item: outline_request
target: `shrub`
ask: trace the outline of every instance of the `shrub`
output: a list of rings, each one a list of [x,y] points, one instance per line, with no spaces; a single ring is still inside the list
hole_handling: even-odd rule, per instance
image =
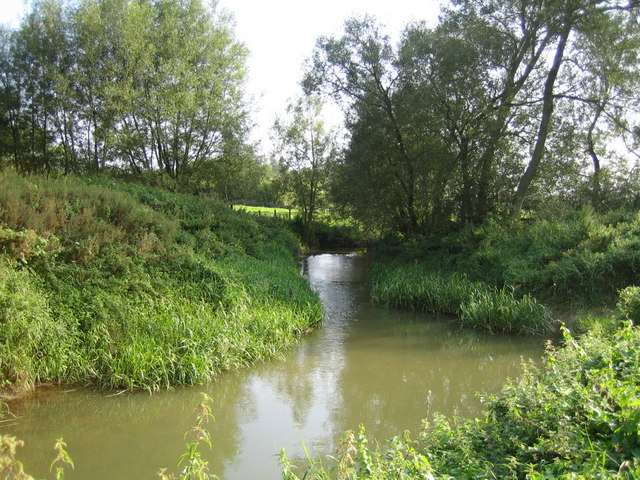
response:
[[[631,286],[621,290],[619,297],[618,307],[624,317],[632,321],[637,326],[640,322],[640,287],[635,286]]]

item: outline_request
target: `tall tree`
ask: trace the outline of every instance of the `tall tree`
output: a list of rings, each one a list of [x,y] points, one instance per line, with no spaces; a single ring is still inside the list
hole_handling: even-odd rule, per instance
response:
[[[396,56],[387,36],[382,34],[379,27],[371,17],[349,19],[346,23],[344,34],[341,38],[319,38],[314,51],[311,65],[306,75],[304,84],[307,91],[315,90],[329,94],[342,103],[348,110],[347,121],[351,134],[350,152],[345,159],[344,173],[362,186],[356,194],[348,198],[357,216],[372,218],[377,217],[378,223],[397,228],[405,232],[413,231],[422,223],[425,215],[424,197],[419,191],[425,182],[421,167],[428,155],[414,133],[415,129],[406,115],[412,111],[402,106],[396,99],[395,94],[399,75],[395,65]],[[371,215],[373,203],[379,206],[378,215]],[[357,179],[359,169],[364,177]]]
[[[546,69],[544,85],[541,93],[542,109],[535,142],[528,165],[518,184],[511,214],[512,220],[519,218],[526,193],[535,177],[545,154],[546,141],[552,124],[553,111],[558,93],[557,84],[563,82],[559,76],[562,65],[568,61],[575,61],[585,51],[580,48],[586,44],[579,41],[580,37],[587,37],[591,46],[621,42],[621,36],[636,35],[635,31],[620,27],[631,20],[640,6],[640,2],[636,0],[621,1],[615,0],[589,0],[553,1],[546,2],[543,12],[544,26],[552,36],[554,46],[550,61]],[[592,56],[607,50],[602,48],[591,48],[588,54]],[[600,32],[606,31],[610,34],[600,37],[593,35],[594,30]],[[600,107],[596,107],[596,123],[603,111],[597,112]],[[607,99],[601,98],[595,101],[602,106]],[[592,139],[593,127],[590,127],[591,133],[587,137]],[[593,166],[599,170],[599,160]],[[592,159],[595,151],[591,149]],[[600,72],[601,77],[607,72]],[[572,42],[572,37],[578,37]]]
[[[322,104],[318,97],[304,96],[288,105],[286,118],[276,120],[274,127],[274,135],[276,142],[276,155],[283,170],[286,184],[293,197],[295,205],[301,210],[303,223],[303,237],[306,244],[310,244],[313,222],[327,188],[327,175],[330,164],[337,159],[337,147],[334,134],[326,129],[321,118]]]

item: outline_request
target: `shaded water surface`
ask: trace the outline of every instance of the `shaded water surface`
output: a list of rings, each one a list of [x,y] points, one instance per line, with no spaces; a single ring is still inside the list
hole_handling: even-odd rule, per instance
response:
[[[497,392],[507,376],[517,376],[522,358],[541,358],[543,340],[494,335],[457,329],[450,321],[412,312],[396,311],[368,304],[368,258],[355,255],[323,254],[306,258],[301,269],[321,298],[327,315],[324,325],[281,358],[234,373],[228,373],[204,387],[178,389],[152,395],[141,393],[115,395],[83,389],[41,391],[32,397],[10,405],[16,420],[0,428],[0,433],[16,435],[27,443],[19,452],[28,472],[39,478],[48,477],[55,439],[63,436],[76,467],[66,479],[152,479],[161,466],[175,472],[179,457],[184,450],[184,434],[193,424],[201,390],[214,397],[213,411],[216,421],[210,425],[214,449],[203,448],[203,457],[210,461],[211,471],[228,480],[279,479],[280,475],[276,455],[283,447],[295,463],[304,464],[303,441],[312,454],[331,455],[342,432],[364,423],[372,437],[383,440],[407,429],[416,432],[427,413],[427,400],[431,391],[431,411],[468,416],[481,415],[481,404],[474,392]]]

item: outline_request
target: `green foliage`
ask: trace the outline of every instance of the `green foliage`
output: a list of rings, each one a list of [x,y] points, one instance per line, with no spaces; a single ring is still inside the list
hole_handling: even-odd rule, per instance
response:
[[[420,265],[395,264],[397,265],[377,266],[374,271],[371,296],[374,301],[403,308],[417,309],[433,313],[456,315],[460,325],[488,330],[532,334],[543,334],[549,332],[553,325],[548,309],[529,295],[516,298],[512,289],[497,289],[482,282],[469,280],[465,275],[458,274],[446,275],[436,273]]]
[[[296,474],[296,468],[288,459],[285,451],[282,451],[279,459],[282,467],[284,480],[298,480],[302,479],[317,480],[327,480],[331,479],[344,480],[369,479],[373,480],[394,479],[409,479],[416,478],[428,480],[435,480],[430,463],[426,456],[418,451],[411,440],[408,432],[391,440],[387,450],[381,451],[377,446],[371,447],[364,426],[360,426],[358,432],[350,431],[346,432],[338,449],[339,457],[335,466],[331,467],[325,467],[320,459],[308,458],[309,463],[301,477]]]
[[[336,133],[325,130],[324,124],[321,119],[322,103],[318,97],[304,96],[287,106],[287,119],[277,119],[273,127],[277,145],[277,157],[282,174],[283,185],[292,200],[292,204],[298,207],[303,226],[302,237],[306,245],[310,243],[312,226],[318,211],[323,205],[325,198],[329,173],[332,165],[337,159]]]
[[[461,305],[460,323],[464,326],[479,327],[492,331],[516,332],[526,334],[542,334],[550,332],[553,327],[553,323],[548,309],[528,294],[518,299],[514,298],[512,290],[503,288],[498,290],[492,289],[485,291],[474,291],[469,299]]]
[[[461,0],[443,8],[436,26],[417,21],[406,26],[396,47],[372,17],[348,18],[341,36],[318,38],[303,83],[308,93],[320,92],[339,100],[345,111],[349,140],[344,156],[333,172],[333,195],[336,202],[368,227],[387,232],[415,233],[423,229],[444,230],[451,224],[479,224],[492,217],[505,218],[510,205],[517,220],[524,200],[526,209],[544,210],[550,202],[563,207],[589,204],[601,208],[637,199],[637,181],[629,181],[624,162],[610,161],[617,156],[605,147],[617,136],[630,146],[635,140],[632,129],[638,109],[635,76],[640,48],[640,34],[626,25],[637,15],[638,4],[619,5],[614,2],[558,1],[516,3],[507,1]],[[606,157],[607,169],[599,166]],[[557,95],[571,89],[572,95]]]
[[[407,433],[390,441],[382,448],[369,444],[363,429],[357,434],[348,433],[336,461],[327,466],[314,458],[301,478],[322,479],[388,479],[411,478],[444,479],[456,478],[475,479],[493,478],[564,479],[614,478],[631,480],[640,476],[640,437],[640,330],[627,324],[609,336],[596,331],[578,341],[564,330],[564,346],[557,349],[549,348],[542,369],[528,364],[520,378],[507,384],[500,394],[487,400],[486,416],[479,419],[446,419],[438,414],[428,421],[417,439]],[[284,479],[298,479],[287,459],[282,457]]]
[[[624,289],[620,292],[620,296],[618,304],[618,307],[624,317],[630,320],[637,325],[640,323],[640,288],[635,286],[631,286]]]
[[[214,480],[220,478],[209,473],[208,463],[201,458],[200,449],[202,444],[212,447],[210,436],[206,426],[209,422],[214,420],[211,410],[212,399],[207,394],[203,393],[203,400],[198,407],[196,417],[196,424],[189,433],[191,440],[186,445],[186,452],[181,456],[179,464],[183,468],[179,476],[165,474],[166,469],[161,469],[158,475],[161,480]]]
[[[0,325],[0,370],[2,387],[25,390],[41,382],[90,382],[104,388],[154,389],[205,382],[222,370],[236,368],[275,354],[295,340],[311,324],[318,323],[322,317],[320,303],[298,271],[291,257],[300,250],[297,239],[276,220],[232,211],[217,201],[99,178],[91,179],[22,177],[7,171],[0,173]]]
[[[518,295],[531,294],[546,301],[557,303],[579,302],[593,304],[612,303],[620,289],[637,283],[640,272],[640,215],[636,212],[624,210],[601,215],[587,206],[581,210],[549,220],[540,218],[517,223],[488,221],[477,227],[470,226],[446,235],[418,235],[380,244],[377,250],[380,259],[392,258],[405,263],[417,262],[435,271],[447,271],[462,272],[473,280],[480,280],[499,288],[507,286],[513,287]]]
[[[249,171],[258,169],[258,163],[245,143],[247,111],[243,100],[246,48],[235,39],[230,19],[217,11],[214,5],[199,1],[84,0],[77,2],[47,0],[34,3],[17,30],[2,32],[3,47],[0,51],[0,121],[9,133],[0,140],[0,159],[22,171],[80,173],[103,171],[108,167],[116,167],[138,175],[153,170],[160,170],[171,180],[189,179],[196,187],[209,187],[213,172],[220,181],[217,191],[244,190],[241,184],[250,179]]]

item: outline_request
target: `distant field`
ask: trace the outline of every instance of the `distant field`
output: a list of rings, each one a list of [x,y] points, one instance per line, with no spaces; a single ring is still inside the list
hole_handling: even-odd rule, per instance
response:
[[[288,208],[264,207],[241,205],[236,204],[232,206],[234,210],[241,210],[263,216],[268,216],[294,219],[299,214],[299,210],[296,208],[286,209]],[[314,220],[335,226],[352,226],[353,224],[352,220],[346,219],[338,219],[332,216],[328,210],[317,210],[315,214]]]
[[[260,207],[243,205],[233,205],[233,210],[243,210],[248,212],[257,214],[263,216],[273,216],[289,218],[294,218],[298,214],[298,210],[294,208],[290,209],[284,208]]]

